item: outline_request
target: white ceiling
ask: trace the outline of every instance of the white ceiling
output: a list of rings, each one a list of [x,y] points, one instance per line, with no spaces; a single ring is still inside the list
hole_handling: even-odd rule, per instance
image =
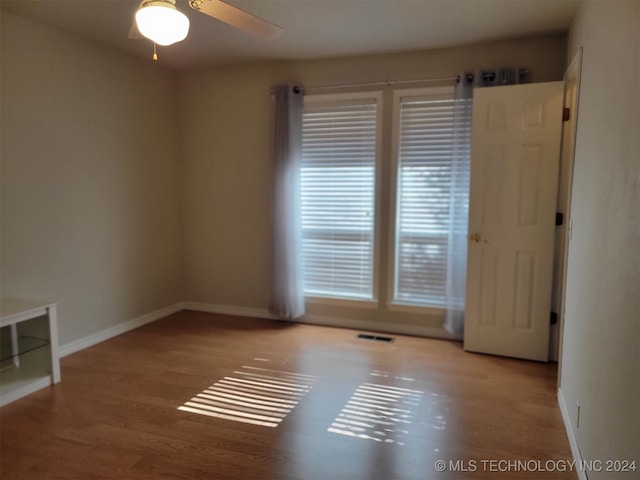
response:
[[[264,41],[190,9],[186,0],[177,0],[177,7],[189,16],[192,25],[186,41],[159,50],[160,61],[168,67],[185,68],[236,62],[277,59],[295,60],[427,49],[509,38],[516,38],[565,31],[574,15],[580,0],[227,0],[232,4],[283,27],[285,33],[275,40]],[[130,40],[127,35],[140,0],[2,0],[0,5],[3,10],[103,43],[150,60],[153,45],[148,40]]]

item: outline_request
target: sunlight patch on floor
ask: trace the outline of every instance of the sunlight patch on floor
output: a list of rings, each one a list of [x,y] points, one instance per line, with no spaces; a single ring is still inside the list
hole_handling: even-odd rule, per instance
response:
[[[307,375],[250,366],[243,366],[242,368],[223,378],[200,393],[178,408],[178,410],[222,419],[268,427],[277,427],[299,402],[311,389],[315,381],[315,377]]]
[[[371,383],[365,383],[360,385],[328,429],[328,432],[380,442],[404,445],[403,438],[409,433],[409,429],[416,417],[416,412],[422,398],[423,392],[404,388]]]
[[[387,378],[392,378],[397,380],[414,382],[416,380],[414,379],[409,377],[393,375],[386,371],[374,370],[369,374],[372,376]]]

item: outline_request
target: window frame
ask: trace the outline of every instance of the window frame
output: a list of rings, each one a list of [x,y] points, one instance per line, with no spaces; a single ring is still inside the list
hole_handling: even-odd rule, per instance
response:
[[[395,299],[397,274],[396,267],[396,255],[398,232],[396,231],[399,205],[398,192],[398,186],[400,159],[400,124],[401,102],[404,97],[437,96],[450,95],[450,98],[454,98],[455,87],[451,86],[435,86],[404,89],[396,89],[393,93],[393,107],[390,172],[389,177],[389,196],[388,227],[387,252],[387,288],[386,292],[387,298],[386,306],[387,310],[412,313],[421,313],[442,314],[445,310],[444,306],[414,303],[403,301]]]
[[[338,93],[312,94],[305,95],[303,109],[308,105],[361,100],[373,100],[376,106],[375,133],[375,146],[373,199],[374,205],[372,271],[372,281],[371,298],[364,298],[360,299],[348,297],[331,296],[327,295],[304,294],[306,302],[341,307],[353,307],[375,309],[379,304],[380,278],[381,232],[382,197],[381,199],[382,138],[384,134],[383,127],[383,102],[384,98],[382,89],[372,91],[365,91]]]

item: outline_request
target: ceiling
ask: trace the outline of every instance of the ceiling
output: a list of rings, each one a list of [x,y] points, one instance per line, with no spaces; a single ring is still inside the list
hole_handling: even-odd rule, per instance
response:
[[[172,46],[159,48],[160,61],[167,67],[186,68],[260,60],[297,60],[428,49],[510,38],[518,38],[567,31],[580,0],[231,0],[227,2],[268,20],[284,28],[284,34],[275,40],[264,41],[190,9],[186,0],[177,0],[177,7],[189,16],[192,25],[187,40]],[[152,45],[148,40],[128,40],[128,34],[139,0],[1,0],[0,7],[4,10],[113,47],[151,61]]]

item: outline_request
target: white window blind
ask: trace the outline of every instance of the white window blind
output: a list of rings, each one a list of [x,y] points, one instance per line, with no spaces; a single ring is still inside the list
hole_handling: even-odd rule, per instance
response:
[[[378,124],[377,97],[343,100],[305,100],[303,122],[301,189],[304,275],[305,295],[363,300],[373,299],[375,202],[375,180]]]
[[[397,97],[397,162],[396,232],[395,251],[394,303],[442,307],[445,301],[449,224],[449,209],[451,190],[451,169],[454,110],[453,91],[449,93],[414,96]]]

